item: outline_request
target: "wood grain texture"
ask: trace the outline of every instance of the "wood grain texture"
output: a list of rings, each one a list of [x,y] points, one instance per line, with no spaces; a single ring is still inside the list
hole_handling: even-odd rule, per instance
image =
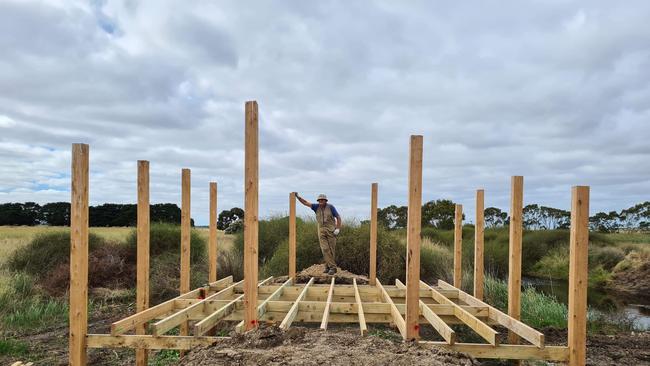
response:
[[[508,289],[508,313],[510,317],[519,320],[520,316],[521,288],[521,257],[523,226],[523,176],[513,176],[511,179],[511,198],[510,213],[509,236],[509,266]],[[514,332],[510,331],[508,338],[509,344],[518,344],[519,338]]]
[[[422,184],[423,142],[423,136],[415,135],[410,138],[409,186],[407,233],[406,274],[406,311],[405,324],[406,332],[405,339],[410,340],[419,339],[419,300],[421,228]]]
[[[462,287],[462,218],[463,212],[461,204],[455,204],[454,227],[454,272],[453,276],[454,286],[458,288]]]
[[[588,186],[574,186],[572,190],[570,244],[568,320],[568,331],[569,365],[574,366],[581,366],[586,364],[587,291],[588,287],[588,252],[589,230],[589,200],[590,190]]]
[[[480,300],[483,300],[484,284],[484,228],[485,224],[484,219],[484,189],[480,189],[476,191],[476,211],[474,247],[474,297]]]
[[[369,285],[374,286],[376,282],[377,270],[377,225],[378,187],[378,183],[372,183],[371,188],[371,200],[370,223],[370,252],[369,275]]]
[[[289,272],[289,278],[295,278],[296,274],[296,201],[295,192],[291,192],[289,196]]]
[[[150,257],[150,202],[149,161],[138,161],[137,192],[138,201],[137,208],[137,227],[136,232],[137,238],[136,291],[136,312],[140,312],[146,310],[149,306],[149,279]],[[144,349],[136,349],[136,366],[146,366],[148,362],[148,351]],[[136,334],[141,335],[145,334],[145,324],[141,324],[136,327]]]
[[[218,208],[217,204],[218,196],[218,189],[217,182],[210,182],[209,187],[210,194],[209,215],[209,239],[208,243],[209,271],[209,282],[217,281],[217,256],[218,252],[217,233],[217,216]]]
[[[88,253],[89,199],[89,146],[85,144],[72,144],[71,184],[71,207],[70,216],[71,220],[70,235],[71,240],[70,255],[70,281],[69,338],[69,364],[74,366],[87,364],[86,337],[88,329]]]
[[[245,207],[244,228],[244,311],[245,330],[249,330],[258,326],[257,311],[257,301],[258,295],[257,291],[258,271],[258,240],[259,234],[258,209],[259,205],[258,198],[259,179],[258,122],[258,106],[256,101],[247,101],[245,105],[245,158],[244,177]]]
[[[190,291],[190,254],[191,222],[191,173],[190,169],[182,169],[182,177],[181,181],[182,185],[181,220],[181,244],[180,267],[180,295],[184,294]],[[180,325],[180,335],[184,336],[189,334],[189,324],[185,322]]]

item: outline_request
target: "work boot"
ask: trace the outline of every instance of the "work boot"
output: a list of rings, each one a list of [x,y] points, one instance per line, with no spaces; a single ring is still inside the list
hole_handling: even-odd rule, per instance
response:
[[[328,266],[326,265],[325,264],[325,268],[323,272],[324,273],[328,273],[330,270]]]
[[[334,268],[330,268],[328,274],[329,275],[331,276],[332,275],[336,274],[337,270],[336,267],[332,267]]]

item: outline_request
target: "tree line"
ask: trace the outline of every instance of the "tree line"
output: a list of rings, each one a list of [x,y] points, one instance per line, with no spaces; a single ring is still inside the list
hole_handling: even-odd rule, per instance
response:
[[[55,202],[42,205],[33,202],[0,204],[0,225],[37,225],[70,226],[70,202]],[[620,211],[600,212],[590,217],[590,227],[591,231],[612,232],[627,230],[650,230],[650,200]],[[523,208],[523,227],[528,230],[567,229],[570,225],[570,211],[534,204],[529,204]],[[104,204],[89,207],[89,216],[90,226],[96,227],[119,226],[135,226],[137,219],[137,204]],[[447,199],[426,201],[421,207],[422,227],[432,227],[450,231],[454,226],[455,203]],[[408,210],[406,206],[392,205],[378,210],[378,223],[389,229],[400,229],[406,227]],[[150,205],[150,217],[152,222],[180,223],[181,211],[177,204],[164,203]],[[239,231],[243,226],[244,210],[235,207],[219,213],[217,225],[219,230],[226,230],[232,226],[231,232]],[[495,207],[489,207],[484,210],[485,225],[488,229],[509,226],[509,217],[507,212]],[[190,223],[194,226],[193,218]]]
[[[26,202],[24,203],[8,203],[0,204],[0,225],[15,226],[33,226],[37,225],[70,226],[70,202],[56,202],[40,205],[34,202]],[[137,204],[116,204],[108,203],[89,207],[89,225],[93,227],[135,226],[137,222]],[[176,204],[166,203],[150,205],[150,221],[157,222],[180,224],[181,220],[181,210]],[[225,230],[233,224],[238,227],[243,225],[244,212],[242,208],[235,207],[228,210],[224,210],[219,214],[217,224],[218,230]],[[191,218],[191,225],[194,226],[194,220]]]
[[[591,231],[608,232],[613,232],[625,230],[650,230],[650,200],[620,211],[600,212],[590,217],[590,227]],[[528,230],[539,230],[566,229],[570,227],[570,211],[534,204],[529,204],[523,208],[523,227]],[[455,202],[445,199],[429,201],[422,205],[421,214],[423,227],[433,227],[445,230],[451,230],[454,226]],[[405,228],[407,224],[408,207],[392,205],[378,210],[378,223],[390,229],[398,229]],[[494,228],[508,226],[510,219],[507,212],[495,207],[489,207],[484,210],[485,225],[489,228]]]
[[[42,205],[32,202],[24,203],[8,203],[0,204],[0,225],[21,225],[32,226],[37,225],[70,226],[70,202],[55,202]],[[116,204],[108,203],[89,207],[89,225],[93,227],[135,226],[137,221],[137,204]],[[180,224],[181,218],[181,210],[176,204],[166,203],[150,205],[150,221],[155,222],[173,223]],[[193,218],[190,225],[194,226]]]

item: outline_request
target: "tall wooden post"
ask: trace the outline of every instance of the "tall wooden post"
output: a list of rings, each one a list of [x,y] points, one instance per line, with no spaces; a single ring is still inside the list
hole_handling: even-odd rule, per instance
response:
[[[572,190],[570,245],[568,318],[568,332],[569,364],[573,366],[581,366],[586,364],[586,332],[587,310],[588,268],[589,212],[589,198],[590,190],[588,186],[574,186]]]
[[[523,212],[523,176],[513,176],[511,179],[511,201],[509,231],[509,266],[508,289],[508,314],[512,317],[518,320],[520,319],[521,275],[521,268],[522,232],[523,228],[522,224]],[[517,344],[520,338],[510,330],[508,340],[510,344]]]
[[[245,185],[244,250],[244,313],[245,329],[250,330],[258,325],[257,314],[257,305],[258,259],[258,148],[258,106],[256,101],[247,101],[245,105],[245,175],[244,179]]]
[[[217,210],[217,182],[210,182],[209,187],[210,192],[209,219],[209,283],[217,281]]]
[[[180,270],[180,295],[190,291],[190,260],[191,210],[190,206],[191,202],[191,173],[190,169],[182,169],[182,191],[181,214],[181,247]],[[180,336],[188,335],[189,325],[187,321],[180,324]]]
[[[474,252],[474,296],[480,300],[483,300],[484,280],[484,189],[480,189],[476,191],[476,212],[475,229]]]
[[[291,192],[289,196],[289,272],[289,278],[295,278],[296,274],[296,201],[295,192]]]
[[[409,185],[408,213],[407,230],[406,277],[406,340],[419,339],[419,304],[420,270],[421,218],[422,194],[422,168],[423,146],[423,137],[419,135],[412,135],[410,141]]]
[[[71,182],[71,226],[70,235],[71,239],[70,260],[70,297],[69,320],[70,327],[69,340],[69,364],[74,366],[87,364],[86,339],[88,327],[88,237],[89,215],[88,211],[89,199],[89,146],[85,144],[72,144]]]
[[[137,211],[137,258],[136,303],[136,312],[140,312],[146,310],[149,305],[149,284],[150,252],[150,198],[149,161],[138,161],[137,196],[138,200]],[[145,349],[136,349],[136,366],[146,366],[148,362],[148,351]],[[145,329],[145,324],[141,324],[136,327],[136,334],[142,335],[146,334]]]
[[[377,265],[377,209],[378,187],[378,183],[372,183],[371,188],[371,201],[370,224],[370,252],[369,275],[369,283],[372,287],[376,285]]]
[[[453,279],[455,287],[460,289],[462,285],[462,204],[455,204],[454,237],[454,272]]]

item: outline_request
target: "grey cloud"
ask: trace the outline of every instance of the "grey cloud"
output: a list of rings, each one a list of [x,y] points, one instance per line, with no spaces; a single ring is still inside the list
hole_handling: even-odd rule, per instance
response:
[[[253,10],[236,1],[184,3],[171,1],[111,2],[46,4],[19,1],[0,3],[0,46],[5,51],[0,62],[0,120],[14,122],[0,124],[0,201],[68,200],[70,143],[82,141],[91,143],[91,199],[95,202],[135,202],[135,160],[148,158],[152,165],[152,201],[180,203],[180,168],[192,168],[194,217],[202,224],[207,220],[207,181],[219,180],[221,209],[242,205],[244,101],[257,99],[260,107],[260,214],[286,212],[288,191],[297,190],[309,197],[326,191],[347,216],[367,217],[370,182],[380,182],[380,206],[406,203],[408,140],[410,134],[425,135],[424,199],[450,198],[463,203],[471,218],[475,188],[486,188],[486,204],[507,208],[510,175],[525,174],[525,201],[567,208],[571,184],[592,184],[592,210],[615,210],[648,199],[650,152],[647,137],[650,133],[650,34],[647,29],[650,6],[640,1],[622,7],[610,2],[531,4],[516,2],[435,5],[428,2],[395,3],[377,2],[259,3]]]

